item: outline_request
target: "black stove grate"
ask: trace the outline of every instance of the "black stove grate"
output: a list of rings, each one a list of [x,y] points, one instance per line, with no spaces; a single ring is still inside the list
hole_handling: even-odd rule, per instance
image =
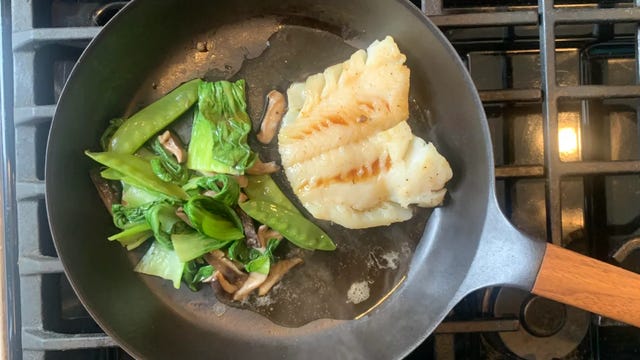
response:
[[[587,239],[577,250],[609,262],[617,261],[630,269],[640,272],[640,266],[624,258],[637,260],[633,252],[640,244],[636,233],[640,220],[616,223],[610,219],[617,210],[609,209],[606,194],[617,191],[611,184],[640,173],[640,156],[637,145],[628,155],[612,154],[613,144],[601,142],[602,133],[615,127],[602,125],[597,116],[618,105],[637,118],[637,101],[640,97],[638,51],[640,3],[608,1],[585,4],[578,1],[534,1],[522,0],[476,2],[469,0],[423,0],[422,9],[448,36],[468,66],[478,88],[488,116],[494,142],[497,184],[503,210],[515,221],[528,215],[515,208],[514,203],[538,200],[543,210],[534,225],[518,224],[524,230],[556,244],[571,245],[573,238]],[[3,113],[1,154],[5,165],[2,169],[4,235],[10,330],[10,358],[41,359],[121,359],[129,357],[109,337],[103,334],[79,303],[64,276],[49,234],[44,203],[44,155],[46,138],[61,87],[82,50],[101,28],[91,24],[91,16],[97,8],[113,1],[85,1],[56,0],[52,1],[1,1],[2,54],[13,54],[3,65]],[[414,358],[457,359],[516,358],[492,347],[492,334],[515,332],[522,328],[519,318],[487,316],[487,304],[500,290],[472,293],[414,354]],[[585,339],[567,358],[583,359],[630,358],[640,350],[640,335],[637,330],[596,316]],[[578,145],[582,146],[575,157],[562,157],[559,135],[566,113],[579,128]],[[534,128],[542,132],[540,152],[520,154],[512,134]],[[602,59],[624,59],[624,66],[631,66],[627,80],[604,82],[613,71],[598,61]],[[577,210],[582,221],[567,227],[567,206]],[[501,68],[494,74],[484,61],[500,53]],[[514,68],[531,66],[527,80],[513,75]],[[574,191],[581,197],[577,204],[567,196]],[[521,195],[522,188],[535,189],[532,195]],[[525,122],[514,123],[509,117],[525,118]],[[632,138],[638,139],[637,120]],[[577,68],[566,72],[567,63]]]

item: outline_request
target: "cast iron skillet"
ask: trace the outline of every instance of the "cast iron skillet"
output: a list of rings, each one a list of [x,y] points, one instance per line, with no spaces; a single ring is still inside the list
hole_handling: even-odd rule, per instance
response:
[[[290,358],[401,358],[421,343],[463,296],[478,288],[494,285],[512,286],[640,326],[640,276],[524,237],[504,219],[494,197],[493,164],[490,139],[482,106],[469,77],[453,49],[434,25],[408,2],[396,0],[313,1],[309,0],[179,1],[135,1],[125,7],[91,43],[76,66],[59,101],[49,138],[46,163],[46,200],[52,234],[65,271],[80,299],[101,327],[132,355],[141,358]],[[321,70],[335,55],[329,48],[318,54],[313,36],[336,35],[359,47],[391,34],[407,56],[412,78],[411,96],[421,110],[421,119],[412,119],[421,136],[434,143],[452,165],[454,175],[446,203],[431,214],[413,256],[407,277],[394,293],[372,311],[357,320],[320,319],[296,328],[282,327],[253,312],[230,308],[220,317],[207,309],[192,310],[183,298],[171,298],[132,270],[132,262],[123,249],[105,240],[115,230],[87,175],[94,164],[82,154],[85,149],[98,149],[97,140],[110,118],[131,112],[184,81],[196,77],[225,77],[247,57],[260,55],[247,44],[264,35],[265,30],[247,19],[275,16],[284,26],[304,27],[312,33],[310,39],[285,52],[309,60],[279,67],[281,82],[289,82]],[[209,62],[195,49],[194,42],[212,36],[225,26],[236,26],[237,31],[208,51],[229,59],[227,68]],[[265,67],[264,73],[274,73],[273,67]]]

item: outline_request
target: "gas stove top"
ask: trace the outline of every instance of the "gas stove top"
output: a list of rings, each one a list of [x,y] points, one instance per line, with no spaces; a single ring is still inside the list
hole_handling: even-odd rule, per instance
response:
[[[497,176],[496,188],[503,211],[519,229],[531,235],[633,271],[640,272],[640,210],[640,132],[638,110],[640,96],[638,54],[640,10],[630,2],[603,1],[598,3],[533,1],[424,0],[416,4],[441,28],[465,62],[483,101],[493,141]],[[74,294],[63,273],[48,228],[44,198],[44,160],[48,130],[62,86],[85,46],[100,31],[100,27],[127,2],[116,1],[1,1],[3,68],[3,115],[0,153],[6,165],[2,168],[5,275],[10,359],[130,359],[92,320]],[[476,291],[464,299],[430,337],[408,358],[415,359],[634,359],[640,357],[640,330],[620,323],[513,289],[493,288]]]

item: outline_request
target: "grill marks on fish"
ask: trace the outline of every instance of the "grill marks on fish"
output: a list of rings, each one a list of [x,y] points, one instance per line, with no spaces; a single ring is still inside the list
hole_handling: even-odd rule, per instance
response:
[[[310,181],[304,179],[297,188],[297,192],[301,192],[303,190],[309,190],[322,187],[327,187],[333,184],[342,183],[348,183],[355,184],[369,180],[389,171],[392,166],[392,159],[387,155],[382,161],[379,159],[375,159],[372,163],[354,167],[337,175],[329,177],[324,177]]]
[[[298,134],[293,134],[289,136],[295,140],[301,140],[307,137],[312,135],[317,132],[327,129],[335,125],[342,126],[347,126],[350,124],[346,120],[339,116],[330,116],[321,121],[315,123],[306,128],[300,130]]]

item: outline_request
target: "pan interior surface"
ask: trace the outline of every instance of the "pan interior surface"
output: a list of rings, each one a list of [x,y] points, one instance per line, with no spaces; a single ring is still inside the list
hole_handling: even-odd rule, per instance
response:
[[[46,166],[47,206],[55,243],[73,287],[96,321],[131,353],[142,358],[202,357],[214,348],[222,355],[258,355],[269,349],[268,358],[333,346],[332,353],[399,357],[426,336],[450,308],[475,252],[491,182],[487,132],[469,81],[451,52],[407,3],[388,1],[328,2],[324,3],[247,1],[232,5],[197,0],[187,6],[178,1],[155,2],[138,0],[129,5],[91,45],[72,74],[57,109],[50,136]],[[355,50],[387,35],[394,36],[411,70],[411,126],[415,134],[434,143],[450,162],[455,174],[446,203],[430,217],[431,210],[419,209],[412,220],[384,228],[349,230],[324,222],[319,223],[339,245],[336,252],[300,252],[306,264],[293,270],[268,298],[253,299],[243,305],[264,316],[218,302],[208,287],[195,294],[184,286],[176,292],[169,282],[136,274],[131,270],[144,249],[130,253],[104,239],[115,231],[87,175],[93,164],[81,154],[86,149],[98,149],[97,140],[110,118],[130,114],[185,81],[197,77],[211,80],[246,78],[249,115],[258,129],[266,93],[274,88],[284,92],[289,85],[349,57]],[[365,283],[372,293],[367,300],[357,304],[348,303],[346,293],[353,283]],[[279,160],[276,144],[265,146],[253,141],[252,146],[265,161]],[[397,293],[360,320],[344,321],[365,313],[395,288]],[[176,130],[188,138],[189,113],[175,124]],[[274,177],[283,190],[295,201],[282,172]],[[390,331],[395,335],[379,344],[372,343],[372,338]],[[157,339],[180,338],[170,346],[158,343]],[[208,52],[197,51],[197,42],[207,42]],[[285,246],[279,252],[297,252]],[[161,26],[154,19],[167,19]],[[388,21],[388,13],[398,20]]]

